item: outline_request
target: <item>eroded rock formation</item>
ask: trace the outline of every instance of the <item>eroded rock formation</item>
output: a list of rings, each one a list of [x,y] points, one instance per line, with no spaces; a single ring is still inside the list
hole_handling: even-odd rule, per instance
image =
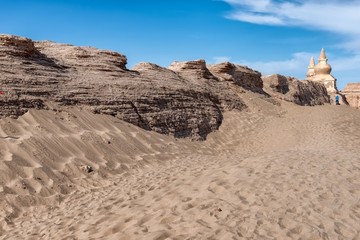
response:
[[[2,92],[0,100],[0,116],[18,117],[31,108],[46,109],[51,101],[61,106],[68,106],[77,105],[99,114],[108,114],[146,129],[172,135],[176,137],[190,137],[194,139],[205,139],[208,134],[219,127],[223,119],[223,111],[228,110],[242,110],[247,107],[239,96],[239,92],[249,90],[266,95],[263,89],[263,81],[260,73],[249,68],[233,64],[228,62],[207,66],[204,60],[172,63],[167,69],[150,63],[140,63],[131,70],[126,68],[127,58],[123,55],[115,52],[88,47],[79,47],[47,41],[35,42],[27,38],[8,35],[0,35],[0,87]],[[272,81],[271,77],[266,79],[273,90],[271,95],[302,105],[310,105],[323,104],[330,101],[322,84],[298,82],[288,78],[284,80],[281,76]]]
[[[261,93],[263,88],[263,81],[261,78],[261,73],[244,66],[236,65],[229,62],[226,62],[218,64],[210,65],[208,67],[211,73],[218,77],[219,79],[227,81],[232,81],[236,84],[248,90]]]
[[[278,74],[274,74],[269,76],[263,77],[264,85],[266,89],[266,92],[272,96],[286,101],[293,102],[299,105],[308,105],[306,106],[322,105],[326,103],[330,103],[330,98],[325,87],[322,83],[311,81],[300,81],[294,78],[290,77],[283,76]]]
[[[173,71],[148,63],[140,64],[130,71],[126,67],[126,57],[116,52],[106,51],[88,47],[78,47],[50,42],[34,42],[30,39],[6,35],[0,35],[0,77],[1,89],[4,93],[1,97],[0,115],[16,117],[23,114],[30,108],[46,108],[46,101],[54,101],[63,106],[76,105],[87,107],[95,113],[109,114],[148,130],[153,130],[161,133],[173,135],[177,137],[191,137],[195,139],[204,139],[206,135],[219,127],[222,121],[222,111],[234,109],[241,110],[246,107],[239,97],[227,87],[226,83],[218,81],[207,69],[204,61],[196,61],[179,64],[175,63],[170,67]]]
[[[346,85],[346,86],[341,92],[345,97],[348,104],[352,107],[357,108],[355,109],[360,109],[360,83],[350,83]]]

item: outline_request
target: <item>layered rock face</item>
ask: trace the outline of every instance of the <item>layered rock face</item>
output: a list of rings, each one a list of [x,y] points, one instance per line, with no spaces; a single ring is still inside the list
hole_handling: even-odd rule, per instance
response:
[[[30,108],[46,109],[47,102],[51,101],[63,106],[79,105],[90,109],[95,113],[109,114],[145,129],[173,135],[177,137],[191,137],[195,139],[205,139],[206,135],[218,128],[222,121],[222,111],[234,109],[241,110],[246,107],[242,100],[228,87],[226,82],[221,82],[207,70],[204,60],[182,63],[174,63],[169,70],[150,63],[141,63],[132,70],[126,69],[126,57],[116,52],[106,51],[88,47],[78,47],[50,42],[34,42],[30,39],[6,35],[0,35],[0,82],[1,90],[5,93],[0,95],[0,115],[16,117],[23,114]]]
[[[177,62],[177,61],[172,63],[169,67],[169,69],[173,71],[178,73],[181,76],[187,79],[197,80],[200,79],[210,79],[217,80],[210,72],[206,65],[206,62],[203,60],[195,60],[197,61]]]
[[[60,44],[47,41],[35,42],[30,39],[8,35],[0,35],[0,104],[0,116],[18,117],[26,112],[31,108],[46,109],[53,102],[60,106],[70,106],[77,105],[99,114],[107,114],[149,130],[178,137],[190,137],[194,139],[205,139],[208,134],[219,127],[223,118],[223,111],[236,109],[241,110],[247,107],[238,95],[245,89],[265,94],[263,90],[263,81],[260,73],[249,68],[227,62],[208,66],[204,60],[200,60],[185,62],[174,62],[167,69],[150,63],[140,63],[131,70],[126,68],[127,59],[124,55],[114,52],[88,47],[78,47],[66,44]],[[264,78],[272,96],[302,105],[312,105],[328,103],[329,99],[322,84],[296,81],[279,75]]]
[[[346,85],[346,86],[341,92],[345,97],[348,104],[352,107],[357,108],[355,109],[360,109],[360,83],[350,83]]]
[[[299,105],[304,105],[308,106],[321,105],[328,103],[330,103],[330,98],[324,85],[321,83],[310,81],[300,81],[296,79],[291,77],[287,77],[277,74],[265,77],[263,77],[264,85],[266,89],[266,92],[272,96],[286,101],[293,102]]]
[[[227,81],[232,81],[236,84],[248,90],[263,93],[263,81],[261,78],[261,73],[244,66],[237,65],[227,62],[222,63],[213,65],[209,65],[208,67],[211,73],[218,77],[219,79]]]
[[[47,97],[56,93],[56,89],[53,85],[58,85],[66,80],[65,68],[57,64],[38,50],[30,39],[5,35],[0,35],[0,90],[3,94],[0,95],[0,116],[11,116],[15,117],[24,114],[30,108],[35,108],[40,109],[45,107],[42,97]],[[46,85],[50,87],[47,89],[40,87],[42,85]]]
[[[189,65],[184,67],[181,71],[177,72],[149,63],[140,63],[131,70],[138,72],[142,78],[147,79],[149,84],[144,85],[143,90],[135,88],[132,91],[144,91],[141,96],[148,96],[146,101],[144,97],[137,102],[137,111],[142,117],[148,125],[134,123],[146,129],[151,129],[163,133],[169,133],[177,137],[197,136],[202,138],[219,127],[222,121],[222,111],[235,109],[240,111],[246,107],[236,93],[229,89],[226,84],[220,82],[212,75],[203,75],[202,61],[192,61]],[[133,123],[127,116],[123,114],[122,119]],[[154,95],[154,91],[159,93]]]

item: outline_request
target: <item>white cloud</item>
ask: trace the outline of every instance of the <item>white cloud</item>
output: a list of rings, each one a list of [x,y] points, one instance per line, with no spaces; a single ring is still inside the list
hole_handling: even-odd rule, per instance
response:
[[[292,76],[298,79],[305,79],[308,65],[311,57],[314,56],[316,62],[320,53],[299,52],[294,54],[293,54],[291,58],[289,59],[274,61],[256,61],[236,60],[232,61],[233,63],[246,66],[259,71],[264,75],[279,74],[287,76]],[[351,57],[343,57],[337,58],[328,53],[327,57],[329,58],[329,63],[332,67],[334,69],[332,73],[334,77],[338,79],[338,85],[339,89],[344,88],[347,82],[358,82],[360,79],[356,78],[357,74],[353,75],[358,71],[358,66],[360,66],[360,55],[356,55]],[[215,63],[229,61],[232,59],[229,57],[214,57],[213,59]]]
[[[347,50],[350,55],[340,57],[328,55],[330,58],[329,62],[334,69],[332,73],[338,80],[338,86],[341,88],[345,86],[346,82],[358,82],[360,79],[357,78],[360,64],[360,0],[319,0],[315,1],[311,0],[221,0],[233,6],[233,11],[228,14],[227,18],[240,21],[263,25],[284,26],[290,26],[325,31],[332,33],[341,39],[337,47]],[[245,61],[236,61],[237,63],[248,66],[260,71],[265,75],[277,73],[284,75],[294,76],[300,79],[304,79],[307,71],[307,65],[311,56],[317,57],[319,53],[295,53],[290,59],[275,61],[257,61],[253,62]]]
[[[335,68],[336,70],[337,71],[346,71],[359,70],[360,62],[360,55],[353,55],[355,56],[344,58],[336,58],[332,60],[331,61],[330,63],[334,70]],[[360,81],[360,77],[359,80],[357,81]]]
[[[284,60],[276,61],[256,61],[252,62],[250,61],[241,61],[243,60],[236,61],[237,64],[249,66],[249,67],[259,71],[264,75],[268,75],[278,73],[283,75],[287,75],[296,77],[299,79],[304,79],[306,76],[307,68],[311,57],[314,56],[316,63],[319,53],[300,52],[292,55],[292,58]],[[358,70],[360,65],[360,55],[356,55],[349,57],[343,57],[337,58],[332,56],[326,55],[329,59],[329,63],[335,71],[335,73],[341,73],[345,71],[351,71]]]
[[[217,64],[217,63],[230,62],[231,60],[231,58],[226,56],[215,56],[217,57],[213,57],[213,62]]]
[[[222,0],[234,7],[233,12],[229,13],[227,17],[236,20],[258,24],[273,25],[281,25],[296,26],[327,31],[339,34],[347,39],[342,46],[353,51],[360,52],[360,47],[359,43],[360,35],[360,1],[350,0],[340,0],[316,1],[306,0],[301,3],[292,1],[258,0]]]
[[[271,1],[269,0],[245,0],[241,1],[237,0],[224,0],[224,2],[226,2],[231,5],[238,6],[248,7],[254,10],[255,11],[263,11],[268,8],[271,4]]]
[[[305,78],[306,73],[309,62],[311,57],[314,56],[316,63],[319,53],[299,52],[294,54],[293,54],[291,58],[289,59],[274,61],[258,61],[236,60],[232,61],[230,57],[225,56],[219,57],[213,57],[212,63],[232,62],[236,64],[247,66],[255,70],[259,71],[264,75],[268,75],[278,73],[278,74],[294,76],[300,79]],[[337,72],[357,70],[360,65],[360,55],[355,55],[355,56],[344,58],[345,57],[337,58],[330,57],[329,63]]]
[[[230,15],[229,18],[236,20],[242,21],[256,23],[256,24],[275,25],[284,25],[283,21],[280,19],[274,16],[273,16],[258,14],[240,13],[242,12],[238,13],[235,13]]]
[[[301,79],[306,75],[307,65],[309,63],[310,57],[315,54],[309,53],[304,52],[294,53],[291,59],[286,60],[272,61],[256,61],[236,60],[232,60],[231,57],[224,56],[218,57],[214,57],[210,63],[215,63],[230,62],[241,65],[246,66],[259,71],[264,75],[268,75],[277,73],[284,75],[294,76]]]
[[[308,64],[311,56],[315,55],[311,53],[302,52],[292,54],[292,58],[290,59],[275,61],[257,61],[253,62],[245,61],[238,61],[238,64],[248,66],[259,71],[264,75],[268,75],[277,73],[279,74],[292,76],[296,77],[300,79],[304,79],[306,74]]]

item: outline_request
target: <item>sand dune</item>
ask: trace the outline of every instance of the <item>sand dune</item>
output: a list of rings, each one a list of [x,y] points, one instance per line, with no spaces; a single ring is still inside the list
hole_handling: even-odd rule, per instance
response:
[[[263,239],[360,239],[360,124],[360,112],[345,106],[332,106],[302,107],[283,102],[278,104],[255,94],[244,92],[249,111],[226,113],[221,128],[208,136],[205,142],[177,140],[172,137],[146,131],[109,116],[95,115],[84,109],[71,108],[61,111],[54,106],[52,111],[31,110],[17,120],[9,119],[0,120],[1,193],[1,239]],[[85,166],[91,166],[92,172],[81,170]]]

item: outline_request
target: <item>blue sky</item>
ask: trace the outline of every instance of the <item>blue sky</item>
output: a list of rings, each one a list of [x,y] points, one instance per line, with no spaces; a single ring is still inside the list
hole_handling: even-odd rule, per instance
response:
[[[83,46],[90,46],[117,51],[128,56],[128,69],[140,62],[151,62],[166,67],[173,61],[204,59],[209,63],[228,61],[248,66],[261,72],[265,75],[278,73],[304,79],[310,57],[314,56],[316,60],[323,46],[333,68],[332,75],[338,79],[338,88],[342,89],[348,82],[360,82],[360,1],[356,0],[295,0],[291,1],[281,0],[50,0],[11,0],[0,3],[0,33],[24,36],[37,40],[49,40]]]

